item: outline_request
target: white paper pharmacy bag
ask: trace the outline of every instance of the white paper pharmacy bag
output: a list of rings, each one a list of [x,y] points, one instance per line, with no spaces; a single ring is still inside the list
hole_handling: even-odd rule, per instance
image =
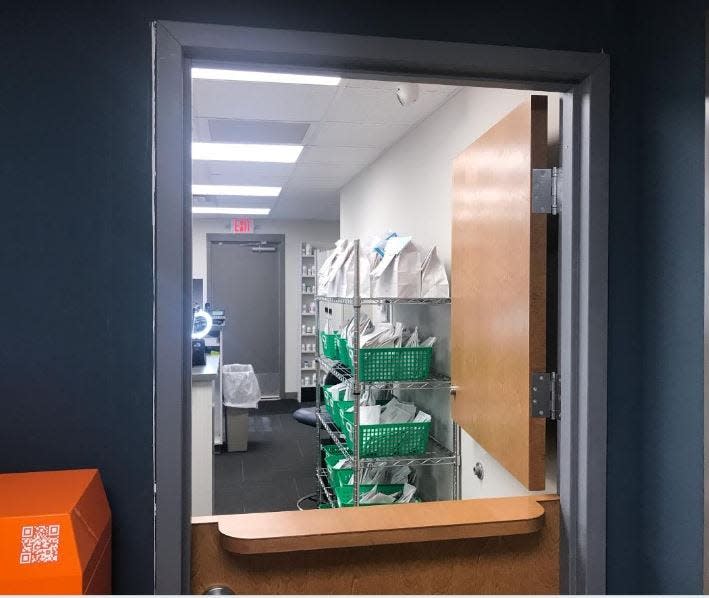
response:
[[[371,273],[372,277],[371,297],[384,297],[417,298],[421,296],[421,270],[422,262],[419,250],[411,241],[411,236],[390,238],[386,244],[383,258],[377,266]]]
[[[341,246],[345,244],[346,240],[337,240],[334,251],[331,251],[318,270],[318,287],[317,291],[318,295],[324,296],[327,295],[327,286],[331,269],[339,253]]]
[[[353,250],[349,255],[338,275],[337,284],[337,296],[342,297],[354,297],[355,263],[355,251]],[[370,263],[366,256],[360,254],[359,261],[359,270],[360,286],[359,291],[360,297],[370,297]]]
[[[422,265],[421,288],[421,297],[426,298],[448,298],[450,295],[450,290],[448,278],[443,264],[437,254],[435,245],[430,251],[424,260]]]
[[[332,297],[339,297],[340,279],[344,271],[344,265],[352,251],[353,251],[354,245],[350,240],[345,240],[338,250],[337,255],[331,266],[327,282],[326,291],[325,295]]]

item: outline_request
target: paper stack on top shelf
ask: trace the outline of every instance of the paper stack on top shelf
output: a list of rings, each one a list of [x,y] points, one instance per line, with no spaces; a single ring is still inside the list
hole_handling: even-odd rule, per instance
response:
[[[450,288],[445,268],[438,255],[435,246],[425,253],[415,244],[411,236],[400,236],[395,233],[389,233],[383,238],[369,240],[360,244],[359,261],[360,283],[359,294],[362,298],[449,298]],[[318,282],[318,294],[322,296],[350,298],[354,296],[355,251],[353,241],[341,238],[336,244],[335,249],[320,267]]]

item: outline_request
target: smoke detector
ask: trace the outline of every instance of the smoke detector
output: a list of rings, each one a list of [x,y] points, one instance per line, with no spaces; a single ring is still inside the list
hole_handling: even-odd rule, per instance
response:
[[[395,93],[397,99],[401,106],[406,106],[415,103],[419,96],[419,85],[415,83],[401,83],[397,88]]]

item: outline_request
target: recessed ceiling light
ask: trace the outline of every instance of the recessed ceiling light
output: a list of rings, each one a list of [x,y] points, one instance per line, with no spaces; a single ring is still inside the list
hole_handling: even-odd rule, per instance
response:
[[[198,207],[196,206],[191,209],[194,214],[237,215],[267,215],[271,212],[270,208],[259,208],[237,207]]]
[[[214,143],[192,142],[192,160],[201,160],[230,161],[262,162],[295,163],[303,149],[302,145],[245,144],[239,143]]]
[[[254,196],[275,197],[279,196],[282,187],[259,186],[223,185],[199,184],[193,184],[192,189],[193,195],[211,195],[234,196]]]
[[[199,79],[256,82],[298,84],[334,86],[340,84],[340,77],[309,75],[286,73],[276,73],[222,69],[192,67],[191,71],[193,79]]]

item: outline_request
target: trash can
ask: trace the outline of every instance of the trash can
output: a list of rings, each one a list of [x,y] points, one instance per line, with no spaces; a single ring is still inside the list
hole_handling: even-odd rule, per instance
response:
[[[248,450],[248,409],[244,409],[232,407],[226,407],[226,426],[227,448],[227,452],[242,452]]]
[[[0,474],[0,594],[111,594],[111,513],[98,469]]]
[[[248,447],[248,408],[257,408],[261,397],[261,392],[252,364],[228,364],[223,366],[222,376],[223,394],[223,402],[226,409],[226,425],[227,447],[228,452],[241,451],[246,451]]]

